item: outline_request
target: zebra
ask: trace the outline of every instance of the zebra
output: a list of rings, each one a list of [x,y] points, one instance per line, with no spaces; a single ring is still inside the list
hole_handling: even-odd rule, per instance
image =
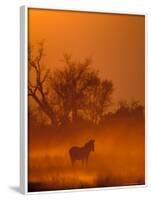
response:
[[[69,155],[71,160],[72,166],[73,166],[76,160],[81,160],[82,164],[84,164],[84,162],[87,166],[88,162],[88,158],[90,154],[91,151],[94,152],[94,146],[95,140],[91,140],[88,142],[83,146],[82,147],[74,146],[69,149]]]

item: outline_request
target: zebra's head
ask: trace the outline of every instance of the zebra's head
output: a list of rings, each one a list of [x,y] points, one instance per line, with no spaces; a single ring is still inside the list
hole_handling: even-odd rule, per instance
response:
[[[94,146],[95,140],[91,140],[87,143],[86,143],[85,147],[86,145],[88,149],[89,148],[90,151],[94,151],[95,150]]]

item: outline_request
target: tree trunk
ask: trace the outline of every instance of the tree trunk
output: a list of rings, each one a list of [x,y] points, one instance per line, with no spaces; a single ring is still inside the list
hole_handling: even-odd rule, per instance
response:
[[[42,110],[48,117],[50,120],[53,127],[57,127],[57,120],[55,114],[50,106],[45,103],[41,102],[36,96],[33,96],[34,99],[38,104]]]

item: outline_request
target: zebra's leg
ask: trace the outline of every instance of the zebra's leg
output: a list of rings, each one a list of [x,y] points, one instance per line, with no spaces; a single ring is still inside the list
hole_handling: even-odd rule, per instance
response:
[[[71,159],[72,168],[73,167],[74,167],[75,160],[73,159]]]
[[[84,159],[81,160],[82,164],[82,167],[84,167]]]
[[[86,159],[83,159],[82,162],[82,166],[85,168],[87,164],[87,163]]]
[[[88,165],[88,157],[86,157],[85,164],[86,168]]]

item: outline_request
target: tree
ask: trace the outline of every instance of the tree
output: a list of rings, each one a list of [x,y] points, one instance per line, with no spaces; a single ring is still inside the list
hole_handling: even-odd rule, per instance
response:
[[[101,123],[102,117],[111,103],[111,97],[113,90],[113,85],[111,81],[101,79],[98,71],[94,70],[90,65],[92,60],[86,59],[82,62],[78,62],[72,61],[71,55],[64,55],[64,61],[63,59],[64,66],[62,69],[58,69],[54,71],[50,74],[49,70],[43,67],[42,59],[44,56],[43,49],[43,43],[40,43],[38,49],[34,55],[33,51],[33,47],[29,49],[29,74],[30,74],[28,86],[28,95],[32,97],[37,104],[46,115],[51,122],[51,125],[56,126],[65,126],[70,123],[76,123],[79,119],[88,120],[95,124]]]
[[[121,118],[122,118],[126,117],[132,119],[130,118],[134,118],[136,120],[138,118],[144,118],[144,106],[142,105],[137,101],[133,101],[129,103],[125,101],[121,101],[117,104],[119,104],[118,107],[117,112],[116,110],[116,115],[120,117]]]

